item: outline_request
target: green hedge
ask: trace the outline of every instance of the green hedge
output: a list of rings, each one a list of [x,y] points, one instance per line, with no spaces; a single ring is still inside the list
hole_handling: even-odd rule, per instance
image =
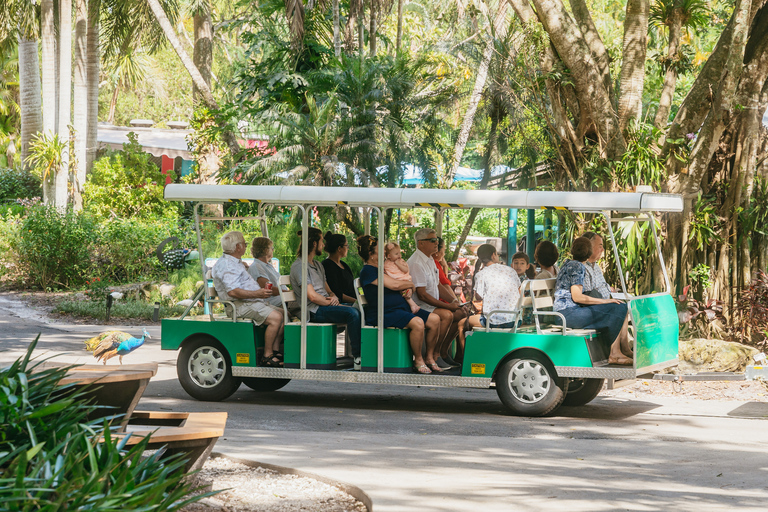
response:
[[[0,168],[0,203],[5,201],[14,200],[22,198],[42,197],[42,187],[40,179],[25,170],[20,169]]]

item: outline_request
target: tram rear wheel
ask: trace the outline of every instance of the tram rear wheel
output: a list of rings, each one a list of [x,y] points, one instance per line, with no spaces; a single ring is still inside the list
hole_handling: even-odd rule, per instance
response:
[[[520,358],[511,359],[502,364],[497,373],[496,380],[496,387],[500,400],[513,414],[521,416],[542,416],[553,413],[562,403],[566,395],[569,380],[557,377],[551,364],[539,355],[527,355]]]
[[[247,377],[242,379],[243,383],[252,390],[258,392],[270,392],[279,390],[289,383],[291,379],[269,378],[261,378]]]
[[[582,406],[592,401],[599,394],[603,387],[605,379],[599,378],[584,378],[582,379],[571,379],[565,398],[562,405],[567,406]]]

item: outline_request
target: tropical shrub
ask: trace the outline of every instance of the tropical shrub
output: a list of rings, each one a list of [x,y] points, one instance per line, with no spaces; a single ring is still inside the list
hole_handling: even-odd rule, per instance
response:
[[[37,205],[28,208],[26,217],[20,220],[18,235],[11,243],[20,268],[27,276],[30,283],[44,289],[77,286],[84,282],[91,266],[91,248],[96,236],[96,225],[90,215],[69,211],[63,214],[53,207]]]
[[[166,177],[155,164],[150,161],[150,155],[142,151],[135,134],[128,133],[129,142],[123,145],[123,150],[110,153],[94,162],[93,170],[85,184],[83,195],[85,209],[94,214],[97,218],[104,219],[112,217],[123,218],[169,218],[177,216],[182,206],[178,203],[163,200],[163,189]]]
[[[40,179],[29,172],[20,168],[8,169],[10,168],[0,168],[0,202],[22,198],[27,198],[40,197],[42,194],[42,187]]]
[[[753,345],[764,351],[768,345],[768,275],[762,271],[758,271],[754,276],[748,288],[743,289],[737,298],[735,310],[739,313],[735,321],[735,334],[742,343]]]
[[[99,512],[111,510],[142,510],[175,511],[212,493],[184,499],[191,492],[190,484],[182,482],[184,461],[180,455],[159,461],[160,452],[145,457],[149,437],[126,450],[125,443],[113,437],[107,420],[88,420],[88,416],[95,408],[71,385],[59,385],[68,367],[41,368],[38,363],[31,363],[30,358],[39,338],[30,345],[25,357],[0,370],[0,433],[0,503],[9,510],[25,511],[84,510]]]
[[[138,218],[116,218],[106,220],[101,224],[98,240],[94,249],[95,275],[112,282],[130,282],[142,277],[154,276],[165,271],[155,255],[155,250],[160,243],[169,236],[183,237],[182,233],[173,221],[164,219],[145,220]]]

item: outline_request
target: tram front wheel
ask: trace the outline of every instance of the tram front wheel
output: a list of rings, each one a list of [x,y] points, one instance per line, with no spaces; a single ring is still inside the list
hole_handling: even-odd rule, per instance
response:
[[[261,392],[269,392],[276,391],[282,388],[290,382],[290,379],[270,378],[259,378],[247,377],[242,379],[243,383],[248,387],[254,391]]]
[[[501,401],[513,414],[521,416],[542,416],[552,413],[561,405],[566,394],[569,380],[556,377],[554,369],[549,362],[536,355],[529,355],[521,358],[511,359],[502,364],[497,373],[496,382],[497,393]]]
[[[238,388],[240,384],[240,379],[232,375],[232,369],[228,354],[219,342],[213,338],[205,337],[192,340],[184,344],[177,359],[177,375],[182,386],[189,395],[198,400],[205,401],[221,401],[232,395]]]
[[[581,379],[573,379],[570,381],[566,395],[562,405],[567,406],[582,406],[592,401],[599,394],[603,387],[605,379],[599,378],[585,378]]]

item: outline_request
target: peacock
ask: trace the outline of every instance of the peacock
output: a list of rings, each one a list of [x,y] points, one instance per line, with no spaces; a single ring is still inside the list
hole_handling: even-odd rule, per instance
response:
[[[107,331],[85,341],[85,349],[92,352],[97,360],[102,361],[105,366],[107,360],[115,356],[119,356],[119,361],[121,365],[123,356],[135,350],[144,344],[146,338],[151,338],[148,332],[144,329],[142,338],[136,338],[124,331]]]

